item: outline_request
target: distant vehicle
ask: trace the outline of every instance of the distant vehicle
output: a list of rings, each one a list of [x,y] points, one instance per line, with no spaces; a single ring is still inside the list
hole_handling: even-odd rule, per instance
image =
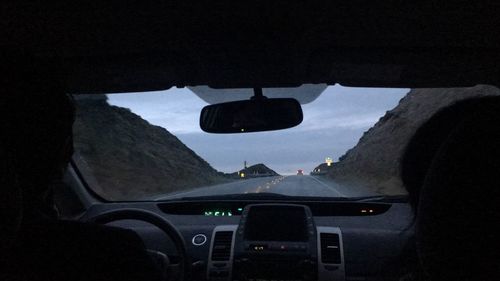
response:
[[[303,175],[303,171],[304,170],[301,169],[297,170],[297,175]]]

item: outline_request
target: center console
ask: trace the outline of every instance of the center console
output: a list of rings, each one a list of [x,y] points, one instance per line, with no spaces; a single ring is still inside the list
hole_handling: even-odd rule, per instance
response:
[[[317,270],[317,240],[314,222],[309,208],[299,205],[286,205],[261,204],[257,205],[251,205],[243,211],[235,238],[233,280],[254,280],[267,279],[274,280],[278,279],[291,280],[316,280]]]
[[[214,231],[208,265],[208,280],[235,280],[242,281],[265,280],[343,280],[343,259],[340,229],[323,229],[320,233],[315,225],[311,211],[307,206],[290,204],[256,204],[246,206],[242,212],[239,224],[234,226],[218,226]],[[323,236],[327,234],[334,236]]]

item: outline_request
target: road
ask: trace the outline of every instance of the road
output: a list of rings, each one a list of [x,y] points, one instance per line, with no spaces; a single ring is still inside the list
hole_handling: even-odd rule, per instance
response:
[[[203,196],[231,194],[258,193],[267,192],[293,196],[331,197],[351,197],[377,195],[375,192],[365,189],[349,187],[341,185],[330,179],[321,176],[299,175],[281,176],[256,178],[241,180],[224,184],[206,187],[197,188],[192,190],[168,195],[160,198],[160,199]]]

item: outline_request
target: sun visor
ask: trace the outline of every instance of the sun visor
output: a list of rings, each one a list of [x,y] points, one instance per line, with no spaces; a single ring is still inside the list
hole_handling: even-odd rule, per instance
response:
[[[223,89],[216,89],[205,86],[194,86],[188,88],[204,101],[210,104],[214,104],[242,100],[249,100],[254,94],[253,88]],[[305,84],[299,87],[283,88],[263,88],[263,95],[269,98],[294,98],[301,104],[306,104],[315,100],[327,88],[327,84]]]

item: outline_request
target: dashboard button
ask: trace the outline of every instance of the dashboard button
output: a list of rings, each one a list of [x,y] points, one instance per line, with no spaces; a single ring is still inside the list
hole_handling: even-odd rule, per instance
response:
[[[225,270],[211,270],[209,274],[210,274],[210,277],[220,278],[224,277],[228,277],[229,275],[229,271]]]
[[[207,239],[207,237],[203,234],[196,234],[192,239],[192,244],[196,246],[200,246],[206,243]]]
[[[212,265],[217,268],[226,267],[227,265],[227,263],[213,263]]]
[[[329,271],[334,271],[339,269],[339,266],[329,265],[324,265],[324,268]]]

